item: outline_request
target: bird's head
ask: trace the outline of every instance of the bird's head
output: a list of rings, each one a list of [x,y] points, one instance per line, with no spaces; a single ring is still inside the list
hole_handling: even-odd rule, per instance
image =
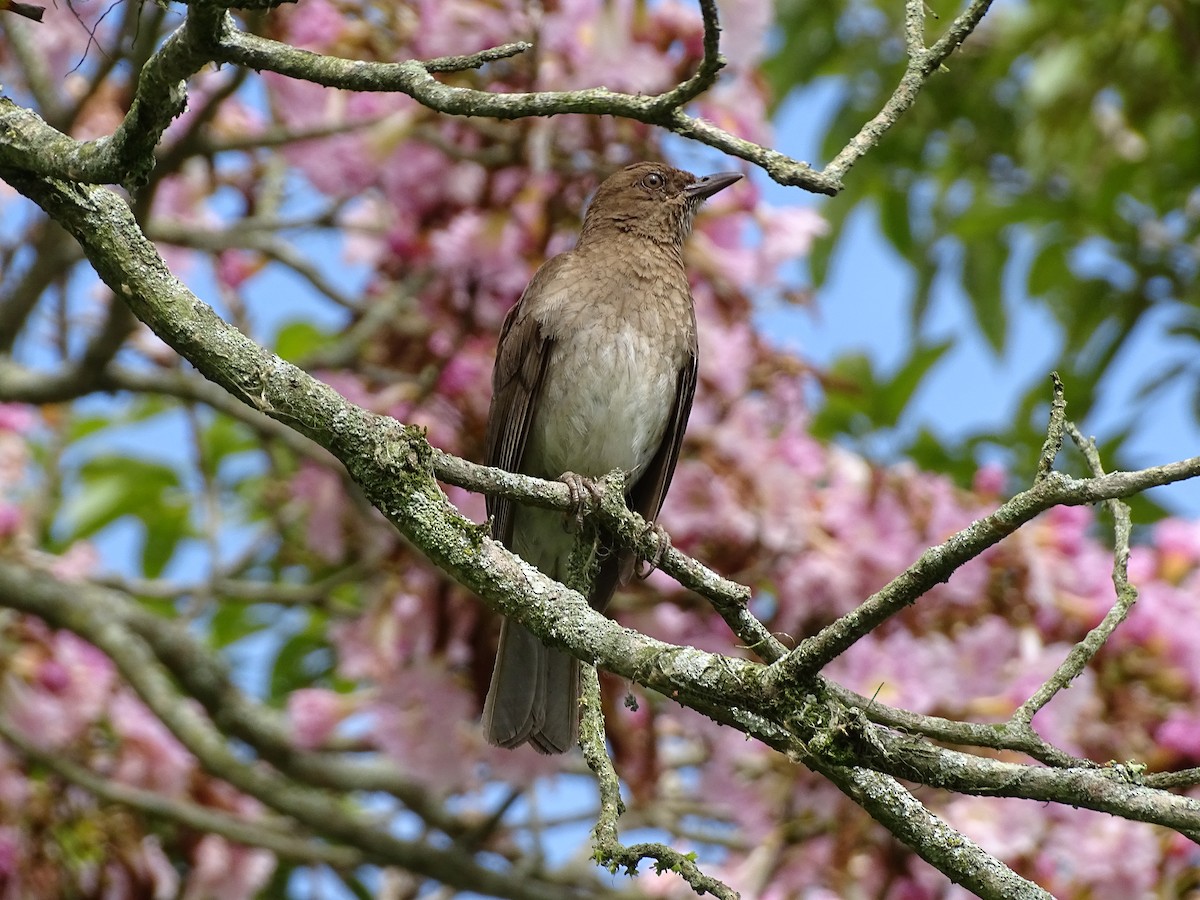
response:
[[[689,232],[695,213],[704,200],[742,178],[742,174],[734,172],[719,173],[698,178],[693,174],[661,163],[644,162],[628,166],[610,176],[598,188],[585,215],[581,243],[602,234],[616,232],[633,234],[655,242],[680,246]]]

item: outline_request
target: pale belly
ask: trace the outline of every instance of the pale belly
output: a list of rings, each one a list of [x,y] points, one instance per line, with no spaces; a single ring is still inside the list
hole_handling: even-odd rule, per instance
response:
[[[566,471],[597,478],[617,468],[636,476],[650,462],[659,446],[675,401],[680,361],[673,352],[664,354],[661,342],[650,342],[639,329],[627,323],[615,334],[588,329],[556,344],[527,448],[526,471],[554,479]]]

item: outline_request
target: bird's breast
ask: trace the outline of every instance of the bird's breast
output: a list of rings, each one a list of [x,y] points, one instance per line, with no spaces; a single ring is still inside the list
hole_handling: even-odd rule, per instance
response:
[[[653,457],[662,439],[676,400],[678,377],[686,355],[690,310],[686,317],[651,312],[640,310],[597,310],[555,340],[531,433],[527,459],[544,477],[557,477],[566,470],[596,478],[618,468],[636,476]]]

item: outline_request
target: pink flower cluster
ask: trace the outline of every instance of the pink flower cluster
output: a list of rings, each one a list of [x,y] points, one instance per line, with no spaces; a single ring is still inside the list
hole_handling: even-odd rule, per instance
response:
[[[185,879],[177,873],[159,836],[112,807],[104,805],[56,775],[31,769],[23,757],[0,743],[0,894],[6,897],[96,895],[103,884],[106,897],[171,896],[254,898],[275,869],[274,857],[264,851],[236,846],[216,835],[173,840],[170,850],[193,864]],[[249,818],[259,815],[258,806],[202,773],[195,760],[121,681],[110,659],[71,633],[51,630],[34,618],[8,619],[0,631],[0,712],[6,724],[40,750],[81,764],[114,783],[157,792],[167,798],[209,806]],[[69,853],[58,836],[64,828],[75,836]]]

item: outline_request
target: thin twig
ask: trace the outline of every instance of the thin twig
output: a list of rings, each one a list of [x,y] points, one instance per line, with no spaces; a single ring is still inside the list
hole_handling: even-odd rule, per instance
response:
[[[719,38],[721,31],[716,0],[699,0],[704,32],[703,37],[703,58],[697,70],[690,78],[673,89],[656,97],[659,108],[666,110],[677,110],[706,91],[715,84],[720,71],[726,65],[726,61],[720,53]]]
[[[436,80],[423,62],[416,60],[394,63],[365,62],[315,54],[239,30],[227,21],[216,51],[219,61],[281,74],[330,87],[361,91],[386,91],[406,94],[430,109],[447,114],[508,119],[582,113],[623,117],[665,128],[761,166],[776,182],[834,195],[841,186],[806,164],[734,135],[703,120],[684,114],[670,92],[649,96],[616,92],[603,88],[567,91],[497,93],[444,84]],[[679,95],[685,100],[699,82],[688,81],[689,88]]]
[[[861,127],[859,131],[821,172],[821,177],[840,189],[842,177],[859,159],[876,146],[882,137],[916,101],[918,95],[931,76],[976,27],[990,7],[992,0],[972,0],[967,9],[955,19],[946,32],[933,46],[917,52],[918,43],[912,33],[914,26],[906,22],[906,41],[909,51],[909,60],[906,70],[897,86],[884,104],[879,113]],[[921,0],[909,0],[910,5]]]
[[[1129,507],[1118,499],[1109,499],[1104,502],[1114,519],[1114,556],[1112,579],[1116,595],[1115,602],[1102,621],[1089,631],[1085,638],[1074,646],[1063,662],[1029,699],[1014,712],[1010,723],[1014,728],[1028,727],[1034,715],[1081,673],[1116,629],[1127,617],[1137,599],[1138,593],[1128,580],[1128,564],[1132,528]],[[1074,423],[1066,422],[1066,430],[1085,457],[1090,469],[1096,477],[1103,477],[1105,473],[1094,441],[1083,436]]]
[[[479,68],[488,63],[505,59],[525,53],[532,49],[533,45],[525,41],[517,41],[482,50],[474,54],[440,57],[424,61],[423,65],[427,72],[447,73]]]
[[[1054,463],[1061,449],[1066,421],[1066,405],[1064,387],[1057,371],[1051,373],[1053,396],[1046,437],[1041,450],[1035,474],[1035,483],[1044,480],[1053,469]]]

